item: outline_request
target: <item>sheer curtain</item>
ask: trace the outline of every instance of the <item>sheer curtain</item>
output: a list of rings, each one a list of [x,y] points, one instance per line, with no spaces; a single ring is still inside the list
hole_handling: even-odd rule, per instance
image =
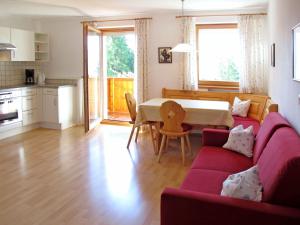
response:
[[[183,80],[182,85],[183,89],[188,90],[197,90],[198,88],[197,64],[196,49],[196,27],[195,18],[191,17],[184,17],[182,18],[183,38],[183,43],[187,43],[190,44],[192,51],[188,53],[182,53],[183,55],[183,63],[182,67],[183,73]]]
[[[137,98],[137,102],[138,104],[143,102],[148,99],[148,48],[149,24],[149,20],[147,19],[137,19],[135,22],[136,46],[137,44],[136,65],[136,86],[137,92],[136,94]]]
[[[241,54],[241,63],[240,86],[240,91],[244,93],[262,93],[266,94],[268,89],[268,85],[267,64],[268,63],[267,52],[266,16],[260,15],[243,15],[245,16],[240,16],[238,25],[240,34]]]

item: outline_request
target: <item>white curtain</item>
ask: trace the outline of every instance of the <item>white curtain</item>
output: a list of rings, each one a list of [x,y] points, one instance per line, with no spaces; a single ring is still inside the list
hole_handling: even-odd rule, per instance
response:
[[[238,25],[240,34],[241,54],[241,63],[240,86],[240,91],[244,93],[267,93],[268,85],[267,65],[268,61],[267,52],[267,29],[266,16],[260,15],[246,15],[244,16],[240,16]]]
[[[139,104],[147,100],[148,98],[148,52],[149,20],[147,19],[137,19],[135,22],[135,26],[136,42],[137,46],[136,63],[136,89],[137,103]]]
[[[191,17],[184,17],[183,19],[182,17],[183,35],[183,42],[186,43],[190,44],[192,51],[188,53],[182,53],[183,55],[183,83],[182,85],[183,89],[188,90],[197,90],[198,88],[197,64],[196,49],[196,29],[195,18]]]

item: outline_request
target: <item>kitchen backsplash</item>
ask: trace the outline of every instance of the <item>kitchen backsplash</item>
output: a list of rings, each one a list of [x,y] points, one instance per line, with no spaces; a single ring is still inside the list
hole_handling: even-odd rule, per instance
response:
[[[35,69],[35,74],[37,74],[40,70],[40,66],[38,62],[0,62],[0,87],[2,87],[14,85],[20,85],[25,83],[25,69]]]

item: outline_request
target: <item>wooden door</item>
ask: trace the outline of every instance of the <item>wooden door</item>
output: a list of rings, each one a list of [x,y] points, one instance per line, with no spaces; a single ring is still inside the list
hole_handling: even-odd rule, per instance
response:
[[[87,24],[83,24],[83,53],[84,67],[83,65],[84,73],[84,105],[85,127],[85,132],[89,131],[96,127],[100,123],[101,117],[101,113],[100,90],[100,67],[101,51],[102,37],[101,32]]]

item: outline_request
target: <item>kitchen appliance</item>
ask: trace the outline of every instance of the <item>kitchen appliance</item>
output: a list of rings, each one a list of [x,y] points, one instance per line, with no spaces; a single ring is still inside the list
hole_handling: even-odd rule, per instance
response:
[[[22,121],[22,110],[21,95],[21,91],[17,90],[13,90],[11,91],[0,91],[0,126],[18,122]]]
[[[34,78],[34,69],[25,69],[25,74],[26,78],[25,79],[25,83],[31,85],[35,83]]]
[[[38,78],[37,76],[38,82],[37,80],[38,85],[44,85],[45,83],[45,74],[43,72],[39,72],[41,73],[38,73]]]

